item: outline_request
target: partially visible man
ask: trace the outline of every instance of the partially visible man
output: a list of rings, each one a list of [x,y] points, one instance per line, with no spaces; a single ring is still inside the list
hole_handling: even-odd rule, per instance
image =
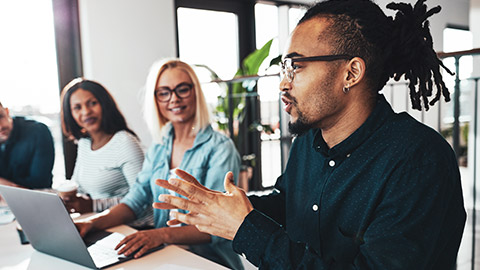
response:
[[[47,126],[34,120],[28,120],[23,117],[11,117],[7,108],[0,103],[0,184],[18,187],[33,188],[50,188],[52,183],[52,171],[54,160],[54,148],[52,136]]]
[[[277,181],[274,192],[266,196],[248,196],[230,182],[232,174],[227,174],[225,184],[226,193],[213,192],[198,184],[192,176],[177,170],[175,174],[184,179],[157,180],[158,185],[172,190],[188,199],[164,194],[154,206],[165,209],[178,208],[188,210],[188,214],[172,212],[178,221],[195,225],[201,231],[233,240],[234,250],[262,269],[454,269],[466,218],[459,172],[455,154],[448,143],[434,130],[417,121],[406,113],[395,113],[380,91],[391,77],[398,79],[403,75],[409,82],[410,96],[414,109],[427,109],[443,96],[448,100],[449,93],[444,84],[439,70],[442,65],[433,49],[427,18],[441,10],[439,6],[428,11],[423,0],[419,0],[414,7],[406,3],[390,4],[386,7],[397,10],[395,18],[389,17],[371,0],[329,0],[318,3],[307,11],[293,32],[282,62],[284,76],[280,84],[285,109],[291,116],[290,131],[299,135],[293,143],[286,169]]]

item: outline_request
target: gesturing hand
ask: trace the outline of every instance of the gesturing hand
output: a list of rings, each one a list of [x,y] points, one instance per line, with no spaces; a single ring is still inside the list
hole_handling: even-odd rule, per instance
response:
[[[126,256],[133,254],[134,258],[138,258],[150,249],[157,247],[164,243],[162,235],[161,229],[153,229],[140,231],[127,236],[115,247],[115,251],[121,247],[122,247],[118,252],[118,254],[123,254]]]
[[[182,179],[156,180],[156,184],[160,186],[171,190],[188,198],[186,199],[171,195],[163,194],[159,196],[159,200],[164,203],[154,203],[154,207],[160,209],[183,209],[190,212],[186,214],[176,212],[171,212],[175,219],[186,224],[195,225],[200,231],[232,240],[244,219],[253,208],[244,191],[234,185],[232,171],[226,174],[224,182],[226,193],[210,190],[198,183],[196,179],[185,171],[177,169],[175,173]]]

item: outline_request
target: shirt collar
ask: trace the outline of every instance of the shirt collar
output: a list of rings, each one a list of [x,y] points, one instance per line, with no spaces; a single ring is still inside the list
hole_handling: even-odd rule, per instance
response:
[[[17,141],[18,139],[17,137],[19,136],[21,127],[21,123],[20,122],[25,120],[25,118],[24,117],[20,117],[16,116],[18,117],[12,117],[13,124],[11,132],[9,137],[5,143],[3,144],[6,145],[11,144]]]
[[[377,95],[377,102],[372,112],[364,123],[353,133],[346,139],[330,149],[322,136],[320,128],[314,131],[315,137],[314,136],[313,146],[315,149],[319,149],[321,153],[332,158],[340,156],[346,156],[353,152],[357,148],[379,128],[380,128],[387,119],[394,113],[389,103],[385,99],[384,95]]]

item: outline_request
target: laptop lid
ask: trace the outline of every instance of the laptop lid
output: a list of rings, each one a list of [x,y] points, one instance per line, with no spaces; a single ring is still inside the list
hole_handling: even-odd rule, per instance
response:
[[[6,201],[33,247],[38,251],[70,261],[92,268],[97,268],[90,255],[84,242],[81,237],[63,203],[57,194],[26,189],[0,185],[0,193]]]

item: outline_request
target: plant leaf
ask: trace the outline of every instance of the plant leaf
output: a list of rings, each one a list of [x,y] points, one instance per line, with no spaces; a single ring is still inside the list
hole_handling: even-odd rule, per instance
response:
[[[280,65],[281,60],[282,58],[282,54],[279,55],[271,60],[269,66],[270,67],[276,65]]]
[[[256,75],[263,61],[268,57],[273,39],[271,39],[261,48],[257,50],[256,50],[250,54],[244,59],[242,67],[243,69],[243,74],[241,75]]]

